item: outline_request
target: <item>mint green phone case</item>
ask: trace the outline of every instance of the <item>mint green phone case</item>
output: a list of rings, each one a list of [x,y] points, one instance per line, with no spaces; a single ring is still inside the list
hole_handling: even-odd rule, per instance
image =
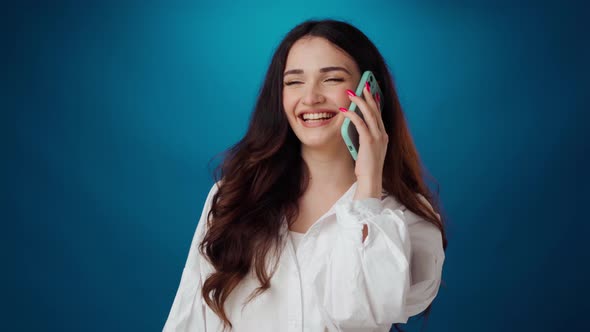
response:
[[[359,135],[353,123],[346,117],[341,127],[341,134],[346,145],[354,160],[356,161],[357,159],[359,147]],[[380,95],[381,101],[383,101],[383,95],[375,77],[371,71],[365,71],[363,74],[355,92],[357,96],[363,96],[363,90],[366,82],[369,82],[371,93],[374,98],[378,94]],[[353,101],[348,109],[348,110],[354,112],[361,117],[364,122],[364,117],[361,111]],[[381,106],[382,109],[382,102]]]

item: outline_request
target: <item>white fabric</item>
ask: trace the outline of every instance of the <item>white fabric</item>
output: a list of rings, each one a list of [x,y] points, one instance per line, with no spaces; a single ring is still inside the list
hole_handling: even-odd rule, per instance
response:
[[[290,236],[293,243],[294,249],[296,252],[298,248],[300,243],[305,235],[306,234],[293,231],[289,231]]]
[[[249,274],[232,292],[224,305],[235,332],[295,332],[350,331],[388,331],[393,323],[406,323],[409,318],[425,310],[438,293],[445,256],[439,228],[408,210],[390,195],[382,199],[370,198],[358,201],[353,199],[357,184],[355,182],[329,211],[319,218],[301,238],[296,251],[291,241],[287,241],[280,257],[278,268],[271,280],[271,287],[244,306],[245,299],[260,285],[254,273]],[[201,286],[213,269],[197,249],[206,231],[206,217],[218,185],[214,185],[210,191],[194,236],[176,295],[163,331],[186,331],[215,332],[222,331],[222,322],[206,304],[201,295]],[[368,224],[368,237],[362,242],[362,224]],[[283,232],[288,233],[288,228],[284,222]]]

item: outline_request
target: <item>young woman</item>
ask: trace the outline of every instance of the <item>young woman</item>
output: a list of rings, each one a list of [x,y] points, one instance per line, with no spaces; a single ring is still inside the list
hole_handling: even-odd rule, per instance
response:
[[[409,317],[428,310],[440,286],[446,239],[444,228],[433,197],[422,179],[421,165],[406,124],[392,79],[383,58],[370,40],[358,29],[344,22],[325,20],[303,22],[288,33],[274,54],[245,137],[227,152],[215,184],[209,192],[193,240],[177,292],[164,331],[272,331],[389,331],[393,323],[406,323]],[[353,159],[342,139],[340,128],[345,118],[349,118],[359,131],[360,145],[357,161]],[[381,99],[376,101],[365,87],[362,98],[353,93],[365,69],[373,72],[383,92]],[[346,109],[352,101],[358,105],[365,120]],[[384,104],[382,114],[378,110],[379,102]]]

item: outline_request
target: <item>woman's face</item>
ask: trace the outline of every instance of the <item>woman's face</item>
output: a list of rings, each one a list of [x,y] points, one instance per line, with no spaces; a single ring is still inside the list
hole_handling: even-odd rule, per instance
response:
[[[303,146],[317,148],[336,147],[345,146],[340,135],[340,129],[345,117],[340,114],[339,107],[349,108],[350,100],[345,91],[349,89],[354,91],[360,79],[360,71],[354,60],[347,54],[322,37],[306,37],[297,41],[292,47],[289,52],[283,76],[283,106],[291,127]]]

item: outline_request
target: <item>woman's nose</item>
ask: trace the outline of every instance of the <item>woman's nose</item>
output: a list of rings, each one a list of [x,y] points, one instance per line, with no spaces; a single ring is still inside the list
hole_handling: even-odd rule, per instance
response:
[[[325,102],[325,98],[322,94],[320,90],[314,85],[311,85],[306,88],[303,96],[302,101],[304,105],[312,105]]]

